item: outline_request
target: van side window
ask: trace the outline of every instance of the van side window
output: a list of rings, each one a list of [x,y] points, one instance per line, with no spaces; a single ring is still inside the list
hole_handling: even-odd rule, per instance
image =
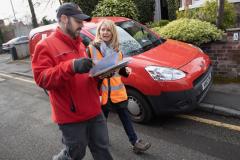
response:
[[[83,44],[87,47],[91,41],[91,39],[85,35],[81,33],[80,32],[80,36],[82,39]]]

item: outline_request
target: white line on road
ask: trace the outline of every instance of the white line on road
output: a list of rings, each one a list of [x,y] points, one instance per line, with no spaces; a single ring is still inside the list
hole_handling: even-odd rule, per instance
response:
[[[202,118],[194,116],[186,115],[177,115],[176,117],[182,118],[195,121],[207,124],[213,125],[219,127],[228,128],[226,129],[234,130],[240,132],[240,126],[229,124],[213,120]]]
[[[10,60],[10,58],[8,57],[4,58],[0,58],[0,62],[4,62],[8,60]]]
[[[9,60],[11,58],[9,57],[2,57],[4,58],[0,58],[0,60]]]
[[[32,80],[28,80],[23,78],[16,77],[8,74],[2,73],[0,73],[0,76],[7,77],[13,79],[22,81],[34,84],[36,83]]]
[[[0,78],[0,82],[5,81],[5,80],[6,79]]]

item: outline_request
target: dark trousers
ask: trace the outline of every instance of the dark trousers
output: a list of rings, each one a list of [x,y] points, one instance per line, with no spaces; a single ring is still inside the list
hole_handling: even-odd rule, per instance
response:
[[[65,155],[59,157],[58,159],[68,159],[67,157],[72,160],[82,160],[85,155],[86,151],[86,147],[88,146],[92,154],[94,160],[111,160],[113,159],[109,151],[109,140],[106,122],[106,120],[103,115],[104,114],[101,114],[97,116],[96,117],[84,122],[67,124],[59,125],[59,129],[61,130],[62,134],[62,141],[64,145],[65,143],[66,148],[61,152],[65,154]]]
[[[116,111],[118,115],[126,133],[128,137],[131,144],[134,145],[136,142],[138,138],[133,127],[132,122],[131,120],[127,109],[128,101],[122,101],[124,102],[116,103],[108,102],[106,105],[102,106],[102,109],[104,114],[107,120],[110,109]]]

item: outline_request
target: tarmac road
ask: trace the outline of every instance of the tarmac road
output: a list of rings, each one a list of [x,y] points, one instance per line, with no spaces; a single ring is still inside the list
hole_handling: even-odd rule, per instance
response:
[[[126,136],[120,123],[118,117],[114,113],[110,114],[108,121],[108,125],[111,145],[110,148],[113,155],[114,159],[119,160],[205,160],[240,160],[240,119],[228,118],[214,115],[203,112],[196,111],[189,115],[182,115],[171,117],[158,117],[147,125],[134,124],[139,136],[140,137],[151,142],[153,146],[145,154],[137,155],[132,152]],[[50,110],[48,98],[42,90],[36,86],[31,78],[23,77],[13,74],[7,74],[0,72],[0,150],[0,160],[50,160],[53,155],[62,149],[61,140],[61,136],[57,126],[53,124],[50,118]],[[90,160],[92,159],[91,155],[88,150],[85,159]]]

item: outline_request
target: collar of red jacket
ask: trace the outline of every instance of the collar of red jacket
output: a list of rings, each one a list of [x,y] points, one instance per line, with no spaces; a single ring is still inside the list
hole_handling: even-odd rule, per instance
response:
[[[82,41],[81,37],[79,36],[75,39],[72,38],[68,35],[64,33],[60,27],[57,27],[56,31],[55,33],[56,37],[60,39],[70,47],[74,47],[75,49],[79,50],[80,44]]]

